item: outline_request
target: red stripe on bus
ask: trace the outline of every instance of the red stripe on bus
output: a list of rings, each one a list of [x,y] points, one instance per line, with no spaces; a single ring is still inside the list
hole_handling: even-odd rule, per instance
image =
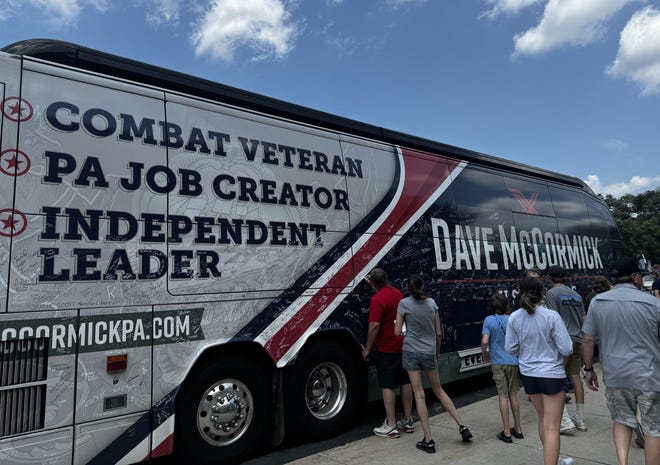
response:
[[[316,294],[281,328],[273,336],[264,346],[275,362],[279,361],[302,336],[316,319],[339,295],[337,289],[344,289],[354,278],[354,270],[363,270],[371,260],[420,208],[451,174],[458,164],[458,161],[438,162],[438,159],[425,156],[408,156],[404,153],[405,176],[403,189],[399,200],[387,219],[379,226],[377,230],[354,255],[352,262],[348,262],[328,281],[327,285]]]
[[[155,458],[163,456],[172,454],[174,450],[174,434],[170,434],[166,439],[159,444],[152,450],[150,458]],[[143,459],[146,460],[150,457]]]

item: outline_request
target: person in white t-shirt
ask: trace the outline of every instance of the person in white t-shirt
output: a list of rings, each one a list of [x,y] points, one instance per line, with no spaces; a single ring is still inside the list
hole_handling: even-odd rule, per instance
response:
[[[544,288],[541,279],[529,277],[522,280],[520,286],[520,300],[521,308],[512,313],[507,323],[505,342],[505,351],[518,356],[522,384],[538,415],[538,428],[540,439],[543,445],[544,465],[557,465],[560,449],[560,426],[565,400],[565,370],[563,364],[564,358],[572,353],[573,344],[565,325],[558,313],[543,306]]]

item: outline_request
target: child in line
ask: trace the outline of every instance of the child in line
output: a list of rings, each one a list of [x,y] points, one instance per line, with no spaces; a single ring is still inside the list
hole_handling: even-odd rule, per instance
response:
[[[489,305],[493,315],[486,317],[483,324],[481,346],[483,358],[485,362],[491,363],[491,368],[498,393],[499,408],[502,420],[503,430],[496,437],[506,443],[512,443],[512,436],[518,439],[524,439],[521,429],[520,408],[518,398],[518,392],[520,388],[518,361],[517,356],[507,353],[504,349],[507,322],[509,317],[507,298],[502,294],[496,293],[491,296]],[[514,423],[514,429],[510,428],[509,407],[513,415]]]

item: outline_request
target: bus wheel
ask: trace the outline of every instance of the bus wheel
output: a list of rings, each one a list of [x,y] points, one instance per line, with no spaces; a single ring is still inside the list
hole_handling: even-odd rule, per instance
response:
[[[177,396],[175,441],[175,453],[183,463],[207,464],[231,462],[239,460],[261,448],[266,442],[266,434],[272,426],[272,382],[263,368],[248,360],[236,358],[223,358],[211,362],[193,373]]]
[[[330,341],[320,341],[305,349],[287,375],[284,392],[285,412],[287,416],[287,425],[296,425],[294,431],[310,438],[319,438],[339,433],[347,427],[352,419],[358,400],[360,380],[359,372],[356,362],[341,343]]]

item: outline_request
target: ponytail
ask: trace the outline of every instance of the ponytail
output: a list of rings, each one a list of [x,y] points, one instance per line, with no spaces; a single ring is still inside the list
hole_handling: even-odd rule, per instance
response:
[[[425,285],[423,280],[420,275],[414,274],[409,277],[407,281],[407,286],[411,296],[417,300],[425,300],[428,296],[425,291]]]
[[[528,277],[521,280],[520,287],[520,304],[530,315],[534,314],[537,306],[540,305],[543,300],[543,295],[544,289],[542,281],[538,278],[534,277]]]

